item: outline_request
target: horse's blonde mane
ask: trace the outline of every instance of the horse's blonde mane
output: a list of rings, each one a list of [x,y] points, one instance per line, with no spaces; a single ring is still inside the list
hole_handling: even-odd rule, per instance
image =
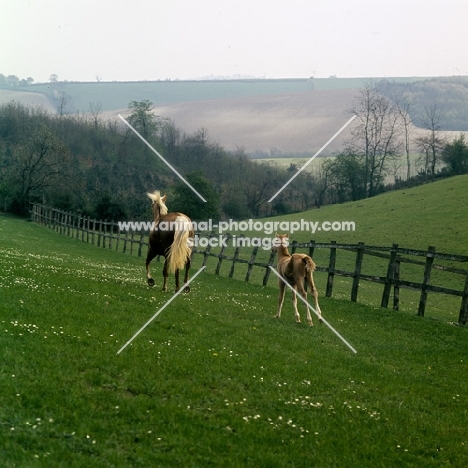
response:
[[[165,216],[168,212],[168,210],[164,202],[165,201],[165,197],[161,197],[160,192],[161,191],[155,190],[153,193],[147,192],[147,196],[153,201],[153,204],[157,204],[159,208],[160,214],[161,216]]]

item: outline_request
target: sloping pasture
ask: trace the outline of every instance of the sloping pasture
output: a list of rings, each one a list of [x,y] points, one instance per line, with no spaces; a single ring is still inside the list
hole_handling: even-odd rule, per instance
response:
[[[143,259],[91,246],[19,219],[0,217],[0,343],[3,355],[0,371],[0,458],[4,467],[58,467],[165,466],[184,467],[437,466],[464,466],[468,457],[466,406],[467,329],[338,299],[320,299],[324,316],[358,351],[353,353],[324,325],[295,324],[289,300],[285,302],[282,319],[274,320],[277,289],[203,273],[195,279],[190,294],[180,296],[120,354],[116,352],[172,295],[145,286]]]

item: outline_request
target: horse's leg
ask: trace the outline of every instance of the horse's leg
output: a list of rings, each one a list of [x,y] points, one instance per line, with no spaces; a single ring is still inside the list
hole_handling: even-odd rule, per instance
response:
[[[150,263],[154,258],[156,255],[154,251],[152,249],[150,245],[149,247],[146,260],[146,270],[147,282],[149,286],[154,286],[155,282],[151,275],[150,270]]]
[[[175,276],[175,284],[176,284],[175,288],[175,292],[178,292],[180,288],[179,273],[179,269],[176,269],[174,274]]]
[[[190,257],[189,257],[185,265],[184,287],[184,293],[186,293],[190,292],[190,286],[187,286],[187,283],[189,279],[189,271],[191,264],[191,262]]]
[[[167,291],[167,287],[168,269],[168,262],[166,258],[165,260],[163,270],[162,275],[163,273],[163,279],[164,277],[162,291],[166,292]]]
[[[285,291],[285,286],[284,282],[280,279],[279,280],[279,286],[278,305],[277,312],[275,316],[275,318],[279,318],[281,314],[282,307],[284,299]]]
[[[313,295],[315,302],[315,308],[319,315],[319,322],[322,323],[322,319],[321,317],[322,315],[320,307],[318,301],[318,294],[317,287],[316,289],[314,282],[313,277],[311,274],[309,278],[308,277],[308,282],[311,293]]]

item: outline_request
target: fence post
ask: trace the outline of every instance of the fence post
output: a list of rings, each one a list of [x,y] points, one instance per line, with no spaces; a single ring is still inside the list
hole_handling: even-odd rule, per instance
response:
[[[297,241],[293,240],[291,246],[291,254],[292,254],[296,253],[297,245],[298,244]]]
[[[142,255],[142,248],[144,244],[144,240],[145,234],[143,230],[142,230],[140,234],[140,239],[138,243],[139,243],[138,253],[138,257],[141,257]]]
[[[394,285],[393,307],[393,310],[398,311],[399,309],[399,295],[400,287],[398,283],[398,281],[400,278],[400,269],[401,261],[397,259],[395,263],[394,280],[395,280]]]
[[[116,237],[117,235],[116,244],[116,251],[120,250],[119,249],[120,240],[121,234],[120,225],[117,225],[117,232]]]
[[[60,233],[61,235],[65,234],[65,212],[61,210],[60,213]]]
[[[382,308],[387,308],[390,296],[391,286],[394,281],[395,271],[395,265],[397,256],[398,248],[398,244],[393,244],[390,251],[390,256],[384,288],[382,296],[381,305]]]
[[[426,263],[425,267],[423,283],[422,284],[420,300],[418,310],[418,316],[424,316],[425,309],[427,298],[427,291],[426,286],[430,284],[431,271],[434,258],[435,248],[434,246],[429,246],[428,251],[426,255]]]
[[[357,302],[359,284],[363,258],[364,250],[364,242],[359,242],[357,246],[356,258],[355,265],[355,269],[353,277],[353,281],[351,293],[351,302]]]
[[[246,282],[248,282],[250,278],[253,266],[253,264],[255,261],[256,257],[259,247],[257,246],[255,246],[252,252],[250,260],[248,264],[248,267],[245,279]]]
[[[465,325],[468,320],[468,270],[467,272],[463,292],[458,323],[461,324]]]
[[[236,263],[239,256],[240,250],[240,243],[237,242],[237,236],[233,236],[233,243],[235,243],[236,247],[232,261],[231,270],[230,268],[229,278],[233,278],[235,266],[235,262]]]
[[[211,244],[209,241],[203,253],[204,258],[203,259],[202,266],[206,266],[207,260],[209,256],[209,254],[211,250]],[[208,237],[209,240],[211,240],[211,234],[209,234]]]
[[[272,251],[270,255],[270,257],[268,263],[266,267],[265,272],[262,283],[263,286],[267,286],[267,285],[271,271],[270,266],[273,266],[273,263],[276,256],[276,252]]]
[[[314,240],[310,240],[308,254],[313,260],[315,246],[315,242]]]
[[[222,246],[218,259],[218,263],[216,267],[215,274],[218,275],[219,275],[224,253],[227,243],[228,238],[229,240],[229,234],[226,234],[228,235],[222,237],[222,239],[225,239],[226,241],[226,242],[222,242]],[[220,238],[221,240],[221,235],[220,234]]]
[[[331,241],[330,254],[327,283],[326,290],[326,297],[331,297],[332,295],[333,283],[335,273],[336,257],[336,241]]]
[[[111,251],[112,247],[112,242],[114,230],[114,221],[112,220],[110,224],[110,228],[109,239],[108,247]]]

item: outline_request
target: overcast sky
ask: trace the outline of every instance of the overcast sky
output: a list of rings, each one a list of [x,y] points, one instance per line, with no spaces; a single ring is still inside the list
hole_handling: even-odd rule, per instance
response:
[[[468,43],[467,36],[468,0],[162,0],[0,0],[0,74],[34,78],[36,82],[48,81],[50,74],[57,74],[60,80],[95,81],[97,76],[104,81],[175,79],[193,79],[209,76],[251,75],[265,78],[341,77],[443,76],[468,75]]]

